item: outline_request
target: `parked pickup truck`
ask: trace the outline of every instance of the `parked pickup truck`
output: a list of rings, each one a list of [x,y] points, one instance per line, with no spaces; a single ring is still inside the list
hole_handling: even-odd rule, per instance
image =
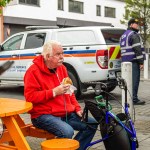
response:
[[[43,44],[50,40],[54,40],[58,41],[62,44],[64,51],[64,65],[68,68],[68,73],[73,82],[74,86],[77,86],[76,96],[78,96],[90,86],[95,87],[94,83],[101,81],[102,82],[108,82],[109,84],[108,90],[109,92],[115,89],[116,85],[115,71],[121,69],[120,51],[119,42],[120,36],[124,33],[125,29],[114,27],[103,27],[99,26],[81,27],[59,28],[43,27],[39,27],[31,26],[27,27],[28,31],[18,33],[13,35],[4,41],[0,46],[0,65],[9,60],[13,60],[14,64],[4,73],[0,77],[0,84],[13,84],[22,85],[24,84],[23,80],[25,72],[32,63],[32,61],[36,56],[41,54],[42,50]]]

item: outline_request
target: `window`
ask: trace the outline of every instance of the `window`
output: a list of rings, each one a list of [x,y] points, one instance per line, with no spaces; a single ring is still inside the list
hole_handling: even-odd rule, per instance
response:
[[[97,16],[101,16],[101,6],[100,5],[96,5],[96,14]]]
[[[68,46],[71,45],[86,45],[95,44],[96,42],[96,38],[94,32],[89,30],[81,31],[82,30],[78,30],[74,31],[62,31],[58,32],[58,33],[57,37],[59,42],[63,44],[62,45]]]
[[[10,39],[5,43],[3,45],[3,50],[7,50],[5,51],[9,50],[7,51],[14,50],[19,50],[20,48],[23,36],[23,34],[15,36]]]
[[[58,10],[64,10],[64,9],[63,6],[64,8],[63,0],[58,0]]]
[[[39,6],[39,0],[19,0],[19,3],[22,4],[27,4],[32,5]]]
[[[76,1],[70,0],[69,1],[69,12],[82,13],[83,15],[83,2]]]
[[[109,29],[102,29],[101,31],[103,35],[106,42],[106,44],[118,44],[120,40],[120,38],[125,31],[126,30],[117,29],[119,30]]]
[[[105,7],[105,17],[115,18],[116,16],[115,12],[115,8],[107,7]]]
[[[44,43],[46,34],[44,33],[29,33],[27,36],[26,42],[25,45],[25,49],[35,48],[42,47]]]

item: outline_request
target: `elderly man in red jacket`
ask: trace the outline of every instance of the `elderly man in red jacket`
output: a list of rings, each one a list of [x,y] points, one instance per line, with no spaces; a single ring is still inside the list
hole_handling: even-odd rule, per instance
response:
[[[73,137],[80,142],[80,146],[79,150],[83,150],[89,142],[90,143],[95,134],[98,125],[88,125],[81,121],[82,113],[83,112],[77,100],[76,99],[74,94],[71,95],[66,93],[70,86],[70,85],[61,84],[64,78],[69,77],[65,66],[62,64],[64,59],[63,56],[63,49],[60,43],[54,41],[50,41],[44,45],[42,55],[37,56],[33,61],[33,63],[26,72],[24,79],[24,86],[25,84],[24,93],[26,101],[33,103],[33,109],[29,112],[31,115],[31,120],[34,126],[38,128],[43,129],[51,133],[52,133],[58,137],[65,138],[72,138],[74,134],[74,130],[80,131]],[[89,118],[88,122],[97,122],[93,118]]]

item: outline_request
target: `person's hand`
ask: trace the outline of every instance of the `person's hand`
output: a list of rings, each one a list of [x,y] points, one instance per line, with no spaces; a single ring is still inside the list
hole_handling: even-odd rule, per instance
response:
[[[58,86],[53,89],[53,92],[55,92],[55,96],[65,94],[70,87],[70,85],[66,84],[68,85],[64,85],[62,84]]]
[[[144,65],[140,65],[140,70],[143,70],[144,69]]]
[[[82,117],[83,113],[83,111],[81,110],[77,112],[77,115],[80,117]]]

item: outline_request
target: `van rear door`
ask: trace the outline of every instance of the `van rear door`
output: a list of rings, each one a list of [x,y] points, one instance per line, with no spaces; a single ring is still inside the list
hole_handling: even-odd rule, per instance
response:
[[[101,31],[102,33],[107,46],[108,52],[108,64],[109,78],[114,78],[115,76],[115,70],[120,70],[121,68],[121,56],[120,45],[119,43],[121,35],[125,32],[125,29],[113,28],[109,28],[105,29],[101,29]]]

